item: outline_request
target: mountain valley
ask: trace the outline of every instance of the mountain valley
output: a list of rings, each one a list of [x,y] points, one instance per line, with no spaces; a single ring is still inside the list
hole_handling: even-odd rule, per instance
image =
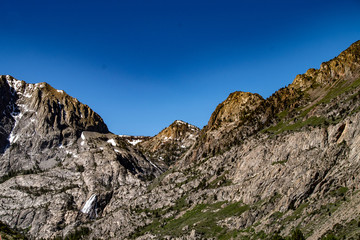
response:
[[[266,99],[258,94],[238,91],[233,93],[215,108],[206,126],[202,129],[180,120],[175,121],[155,136],[151,137],[117,135],[109,131],[102,118],[89,107],[61,90],[56,90],[46,83],[30,84],[8,75],[0,75],[0,207],[0,234],[11,239],[245,239],[280,239],[293,236],[297,230],[307,239],[357,239],[360,235],[360,40],[334,58],[321,64],[320,69],[309,69],[306,73],[298,75],[291,84],[279,90]]]

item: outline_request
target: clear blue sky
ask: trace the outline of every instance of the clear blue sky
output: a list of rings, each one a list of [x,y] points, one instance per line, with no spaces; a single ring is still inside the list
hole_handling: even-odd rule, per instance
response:
[[[117,134],[144,135],[154,135],[178,118],[201,127],[205,125],[216,106],[232,92],[239,90],[259,93],[266,98],[278,89],[292,82],[295,76],[311,67],[318,68],[322,62],[333,58],[352,43],[360,39],[360,0],[335,1],[331,0],[253,1],[174,0],[114,1],[88,0],[84,1],[52,0],[36,1],[1,0],[0,43],[0,74],[8,74],[31,83],[46,81],[56,88],[64,90],[92,108],[102,116],[111,131]]]

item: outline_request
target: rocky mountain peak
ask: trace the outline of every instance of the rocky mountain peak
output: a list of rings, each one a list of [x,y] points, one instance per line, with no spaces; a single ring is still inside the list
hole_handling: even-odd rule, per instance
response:
[[[345,80],[350,81],[355,80],[360,77],[360,72],[359,68],[360,64],[360,41],[357,41],[348,48],[342,52],[336,57],[328,61],[321,64],[319,69],[310,68],[306,73],[297,75],[290,87],[298,88],[304,90],[312,86],[313,87],[319,85],[330,85],[337,80]]]
[[[0,153],[11,156],[17,164],[9,166],[14,169],[31,168],[35,166],[35,160],[26,162],[16,160],[15,156],[18,154],[21,159],[21,154],[40,151],[42,150],[55,148],[59,146],[65,146],[74,144],[80,136],[83,131],[93,131],[101,133],[109,133],[108,128],[100,116],[94,112],[91,108],[65,93],[64,91],[55,89],[46,83],[41,83],[31,84],[16,79],[9,75],[0,75],[0,91],[2,94],[2,102],[0,106],[0,119],[1,123],[0,132]],[[5,150],[10,149],[11,153]],[[50,156],[53,153],[49,152]],[[16,155],[14,149],[16,149]]]
[[[176,120],[166,128],[159,133],[155,136],[147,140],[140,143],[139,142],[139,146],[145,151],[146,155],[154,161],[158,161],[160,163],[166,163],[162,165],[165,168],[170,165],[178,159],[185,152],[191,147],[197,138],[200,131],[200,129],[195,126],[180,120]]]
[[[180,142],[186,139],[190,138],[190,139],[194,138],[195,140],[195,135],[199,132],[199,128],[190,124],[180,120],[179,120],[174,121],[174,122],[151,139],[154,143],[158,143],[154,145],[152,150],[154,151],[162,144],[168,142]]]
[[[179,140],[185,137],[187,133],[191,133],[195,134],[200,130],[199,128],[195,126],[180,120],[175,120],[171,125],[160,132],[156,137],[163,140],[164,141],[175,140]]]
[[[11,89],[11,93],[16,99],[11,105],[15,112],[9,114],[16,118],[17,123],[12,132],[13,134],[20,129],[25,129],[29,125],[27,120],[31,119],[35,126],[39,131],[45,131],[47,133],[52,131],[61,132],[62,138],[71,135],[79,137],[82,131],[94,131],[102,133],[109,133],[108,129],[101,117],[97,114],[88,106],[80,102],[75,98],[71,97],[62,90],[55,89],[46,83],[29,84],[23,81],[18,80],[8,75],[6,76],[0,76],[0,78],[7,81],[3,81],[2,88],[6,85]]]
[[[243,119],[261,104],[264,100],[259,94],[246,92],[237,91],[230,94],[226,100],[218,105],[213,113],[210,118],[208,125],[209,129],[219,127],[223,122],[235,122],[240,121]]]

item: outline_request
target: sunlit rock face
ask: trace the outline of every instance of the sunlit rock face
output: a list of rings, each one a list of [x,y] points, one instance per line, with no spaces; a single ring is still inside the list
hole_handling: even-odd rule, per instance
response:
[[[197,139],[199,134],[200,130],[199,128],[190,124],[180,120],[175,120],[171,125],[164,129],[159,133],[155,136],[147,139],[137,144],[138,148],[142,150],[147,157],[157,164],[163,169],[166,169],[173,164],[188,152]]]

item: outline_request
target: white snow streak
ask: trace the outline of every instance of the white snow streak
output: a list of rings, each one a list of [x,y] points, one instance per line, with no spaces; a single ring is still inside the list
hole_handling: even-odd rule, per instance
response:
[[[187,122],[186,124],[185,122],[180,120],[176,120],[175,123],[178,124],[185,124],[186,126]]]
[[[153,163],[149,160],[148,161],[149,163],[161,172],[162,172],[160,168],[159,168]]]
[[[81,134],[81,139],[84,140],[80,143],[82,147],[83,146],[84,146],[86,138],[85,139],[84,133]]]
[[[90,213],[91,209],[92,206],[94,201],[96,201],[96,194],[93,194],[86,202],[83,208],[82,208],[81,212],[88,214]]]
[[[111,144],[112,144],[112,146],[116,147],[117,145],[114,139],[109,139],[107,142]]]
[[[127,140],[128,142],[129,143],[135,146],[137,144],[143,141],[142,139],[136,139],[138,140],[134,139],[136,140]]]
[[[21,86],[21,81],[16,79],[11,79],[11,76],[10,75],[6,75],[7,81],[9,85],[13,88],[14,88],[14,89],[17,93],[20,88]]]
[[[120,137],[130,137],[130,135],[117,135]]]
[[[172,139],[171,135],[170,137],[165,137],[164,136],[163,141],[167,141]]]
[[[70,154],[72,157],[77,158],[78,158],[78,155],[77,154],[70,151],[66,150],[66,154]]]
[[[12,115],[15,121],[13,129],[10,134],[9,139],[10,144],[13,144],[11,143],[16,142],[19,136],[15,135],[14,132],[14,131],[16,128],[20,119],[21,119],[23,115],[20,111],[17,115],[13,115],[15,114],[14,112],[10,115]]]

